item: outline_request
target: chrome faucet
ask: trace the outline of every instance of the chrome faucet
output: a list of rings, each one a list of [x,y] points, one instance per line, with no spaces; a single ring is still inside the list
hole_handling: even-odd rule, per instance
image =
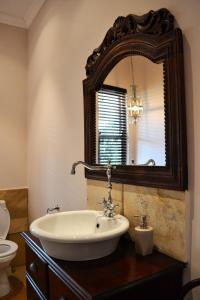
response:
[[[51,208],[47,208],[47,214],[50,214],[55,212],[59,212],[60,211],[60,207],[57,205],[56,206]]]
[[[108,190],[108,199],[106,199],[104,198],[102,203],[100,204],[103,204],[104,212],[104,216],[112,218],[115,216],[115,207],[119,206],[118,205],[114,205],[112,199],[112,194],[111,196],[112,188],[111,177],[112,169],[117,167],[112,165],[109,161],[107,166],[93,166],[88,164],[88,163],[82,161],[78,161],[72,164],[71,174],[73,175],[75,174],[75,170],[78,165],[82,165],[86,168],[90,170],[97,171],[102,170],[106,170],[106,173],[108,182],[107,186]]]
[[[156,164],[154,159],[149,159],[146,163],[142,164],[139,165],[141,166],[155,166]]]
[[[88,164],[88,163],[82,161],[78,161],[74,163],[73,163],[71,171],[72,176],[73,175],[75,174],[75,170],[78,165],[82,165],[86,168],[90,170],[96,171],[108,169],[107,168],[106,166],[93,166]]]

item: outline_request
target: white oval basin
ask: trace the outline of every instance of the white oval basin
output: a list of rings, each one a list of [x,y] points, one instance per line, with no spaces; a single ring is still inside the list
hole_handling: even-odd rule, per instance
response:
[[[39,238],[44,250],[51,256],[60,259],[74,261],[79,261],[96,259],[111,254],[116,249],[121,235],[127,231],[129,226],[129,221],[124,217],[120,215],[117,215],[113,218],[104,217],[101,212],[89,210],[85,210],[81,211],[73,211],[50,214],[44,216],[32,222],[30,226],[30,230],[33,235]]]

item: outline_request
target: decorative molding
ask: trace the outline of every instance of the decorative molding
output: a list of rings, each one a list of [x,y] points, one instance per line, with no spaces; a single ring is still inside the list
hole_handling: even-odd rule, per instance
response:
[[[23,18],[11,15],[1,12],[0,13],[0,23],[1,23],[9,25],[18,27],[22,28],[26,28],[26,26],[25,22]]]
[[[32,1],[32,2],[24,17],[24,21],[26,25],[26,28],[29,28],[33,21],[36,16],[41,8],[45,1],[46,0],[38,0],[36,1]]]
[[[5,13],[2,10],[0,13],[0,23],[1,23],[5,24],[22,28],[27,29],[29,28],[37,14],[41,8],[45,1],[46,0],[33,0],[31,3],[24,16],[16,16],[11,14]]]
[[[137,16],[132,14],[127,15],[126,17],[120,16],[116,19],[113,25],[107,32],[103,41],[98,48],[94,49],[93,53],[89,56],[87,62],[86,67],[86,75],[90,76],[93,71],[93,67],[96,63],[99,58],[102,54],[108,48],[115,42],[119,40],[124,36],[130,34],[140,34],[138,33],[156,36],[160,36],[169,32],[174,29],[174,17],[165,7],[156,11],[151,10],[148,13],[141,16]]]

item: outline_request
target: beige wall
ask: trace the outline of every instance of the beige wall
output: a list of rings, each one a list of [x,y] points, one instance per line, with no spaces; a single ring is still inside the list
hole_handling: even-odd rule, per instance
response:
[[[29,33],[29,96],[28,119],[28,161],[29,201],[30,219],[33,219],[44,214],[47,208],[58,204],[62,210],[68,210],[84,208],[86,205],[86,186],[83,169],[78,167],[76,176],[69,175],[73,161],[84,159],[83,146],[83,109],[82,80],[85,75],[84,65],[89,51],[84,45],[88,33],[81,24],[85,22],[86,17],[82,11],[82,1],[47,1],[36,20],[32,26]]]
[[[0,153],[0,189],[3,189],[23,187],[27,185],[26,158],[26,105],[27,97],[26,99],[27,77],[27,34],[26,30],[21,29],[6,25],[0,24],[0,35],[1,39],[0,44],[0,142],[1,146]]]
[[[184,34],[185,66],[188,132],[189,168],[189,194],[193,224],[191,233],[192,239],[188,243],[192,248],[192,277],[200,276],[199,256],[200,250],[200,237],[199,233],[200,223],[200,142],[199,127],[200,103],[199,99],[200,95],[199,75],[200,63],[199,55],[200,43],[199,35],[200,31],[199,18],[200,2],[196,0],[154,0],[148,1],[122,0],[78,0],[74,1],[58,0],[47,0],[31,29],[29,35],[29,65],[30,69],[29,84],[29,148],[28,152],[29,162],[29,177],[31,204],[30,209],[32,218],[41,215],[48,205],[52,205],[53,201],[60,201],[64,209],[85,207],[86,192],[83,171],[78,171],[75,177],[70,176],[68,172],[73,161],[84,157],[83,151],[84,147],[83,134],[83,112],[82,79],[86,77],[84,68],[87,58],[91,53],[101,42],[106,32],[117,16],[132,13],[140,15],[150,10],[166,7],[174,14]]]

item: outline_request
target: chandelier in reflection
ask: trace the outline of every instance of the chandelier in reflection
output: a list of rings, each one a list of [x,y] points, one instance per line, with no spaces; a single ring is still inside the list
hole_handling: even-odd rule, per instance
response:
[[[137,122],[139,118],[140,118],[143,111],[143,106],[142,101],[136,94],[136,86],[134,82],[133,66],[132,55],[131,58],[131,71],[132,83],[130,86],[130,94],[127,101],[127,107],[129,123],[137,125],[136,124]]]

